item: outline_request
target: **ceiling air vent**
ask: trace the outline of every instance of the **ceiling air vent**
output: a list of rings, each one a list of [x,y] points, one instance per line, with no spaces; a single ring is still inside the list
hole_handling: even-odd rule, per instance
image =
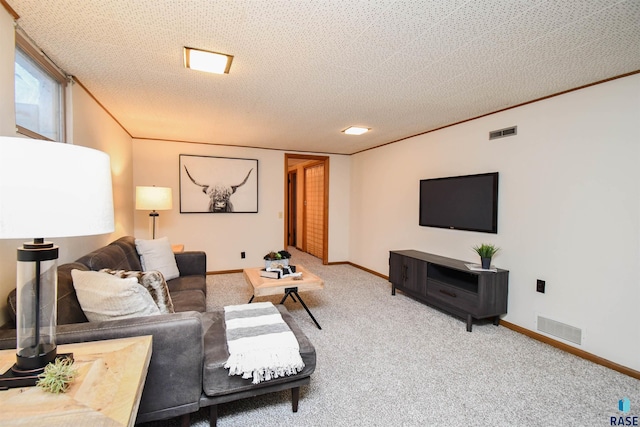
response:
[[[491,140],[504,137],[515,135],[517,135],[517,126],[513,126],[513,127],[506,128],[494,131],[489,132],[489,139]]]

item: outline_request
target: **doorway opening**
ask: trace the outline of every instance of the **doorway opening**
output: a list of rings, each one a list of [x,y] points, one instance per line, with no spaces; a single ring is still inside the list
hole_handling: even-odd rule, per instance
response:
[[[328,195],[329,185],[329,157],[285,153],[285,232],[284,241],[286,246],[293,246],[297,249],[322,259],[323,264],[328,264],[328,217],[329,199]]]

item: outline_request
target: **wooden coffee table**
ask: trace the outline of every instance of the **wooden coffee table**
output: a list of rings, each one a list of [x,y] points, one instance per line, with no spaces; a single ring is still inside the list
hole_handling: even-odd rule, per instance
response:
[[[291,277],[287,277],[280,279],[266,278],[260,276],[261,267],[244,269],[243,274],[247,283],[253,287],[253,295],[249,301],[250,304],[256,296],[263,296],[278,295],[284,293],[284,296],[280,302],[282,305],[289,296],[295,303],[297,298],[309,315],[319,329],[322,329],[317,321],[301,297],[298,292],[303,291],[320,290],[324,288],[324,281],[320,278],[312,273],[302,266],[296,264],[296,272],[302,273],[301,279],[297,280]]]

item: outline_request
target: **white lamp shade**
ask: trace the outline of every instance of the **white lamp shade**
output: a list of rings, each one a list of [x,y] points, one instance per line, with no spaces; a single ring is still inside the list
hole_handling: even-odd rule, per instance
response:
[[[0,137],[0,238],[46,238],[93,235],[114,232],[113,200],[110,159],[106,153],[86,147],[54,142],[12,137]]]
[[[172,189],[167,187],[143,186],[136,186],[136,210],[168,210],[172,209]]]

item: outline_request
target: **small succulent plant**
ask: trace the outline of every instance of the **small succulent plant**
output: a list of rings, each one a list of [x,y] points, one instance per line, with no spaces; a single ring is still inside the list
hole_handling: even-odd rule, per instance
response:
[[[71,358],[64,357],[62,358],[57,358],[54,362],[50,363],[45,367],[44,372],[38,376],[39,379],[36,385],[42,388],[46,391],[56,394],[66,392],[78,373]]]

